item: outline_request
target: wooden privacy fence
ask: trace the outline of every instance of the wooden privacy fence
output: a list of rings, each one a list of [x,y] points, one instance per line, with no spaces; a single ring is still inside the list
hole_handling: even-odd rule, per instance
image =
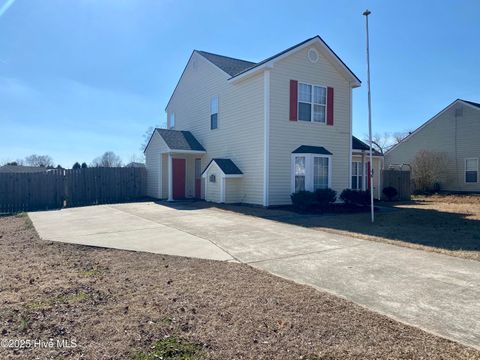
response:
[[[14,213],[24,211],[40,210],[110,203],[126,202],[140,199],[146,196],[146,168],[92,168],[69,170],[52,170],[42,173],[0,173],[0,213]]]
[[[382,189],[390,186],[395,188],[398,192],[397,197],[398,200],[411,200],[411,188],[410,171],[397,170],[391,169],[386,170],[382,170]]]

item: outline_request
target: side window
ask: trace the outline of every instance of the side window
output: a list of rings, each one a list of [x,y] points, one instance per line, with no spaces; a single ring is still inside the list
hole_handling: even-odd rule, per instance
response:
[[[295,189],[295,192],[304,191],[305,189],[306,164],[306,158],[303,156],[299,156],[295,157],[294,171],[295,181],[294,185]]]
[[[175,115],[173,111],[171,114],[170,112],[169,121],[169,128],[172,129],[175,127]]]
[[[210,114],[211,112],[210,119],[210,125],[211,129],[217,129],[218,125],[218,96],[213,96],[211,97],[210,108]]]
[[[478,181],[478,158],[471,158],[469,159],[465,159],[465,182],[468,183],[477,183]]]

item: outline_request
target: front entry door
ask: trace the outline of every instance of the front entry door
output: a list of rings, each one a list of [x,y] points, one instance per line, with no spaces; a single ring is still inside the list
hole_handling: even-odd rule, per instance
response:
[[[176,200],[185,198],[186,170],[186,160],[184,159],[172,158],[172,172],[173,194],[173,199]]]

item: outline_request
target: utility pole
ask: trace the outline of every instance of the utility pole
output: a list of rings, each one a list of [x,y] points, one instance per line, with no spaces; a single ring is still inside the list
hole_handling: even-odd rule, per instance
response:
[[[366,41],[367,63],[367,72],[368,94],[368,112],[369,134],[369,141],[370,149],[369,153],[370,165],[369,173],[370,185],[370,192],[371,214],[371,222],[374,223],[374,210],[373,187],[373,169],[372,142],[372,134],[371,111],[371,101],[370,78],[370,65],[369,42],[369,37],[368,16],[372,13],[368,9],[363,12],[366,20]]]

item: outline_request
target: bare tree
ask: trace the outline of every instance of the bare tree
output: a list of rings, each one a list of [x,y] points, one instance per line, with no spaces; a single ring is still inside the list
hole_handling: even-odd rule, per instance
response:
[[[159,127],[159,125],[154,125],[156,126],[151,126],[146,130],[142,136],[143,140],[141,145],[140,147],[140,151],[144,152],[153,133],[155,129]]]
[[[416,190],[424,192],[434,190],[435,184],[439,184],[443,177],[446,175],[448,163],[447,157],[445,153],[435,152],[424,150],[417,152],[412,164],[412,176]]]
[[[54,167],[53,159],[48,155],[39,155],[33,154],[31,155],[26,157],[25,160],[25,164],[29,166],[40,167],[50,167],[50,168]]]
[[[372,137],[372,147],[383,155],[391,146],[393,146],[392,142],[392,138],[390,134],[391,133],[385,132],[383,134],[375,133]],[[368,136],[364,136],[364,140],[368,145],[369,141],[369,140]]]
[[[392,138],[393,136],[393,145],[395,145],[401,142],[408,136],[411,134],[411,131],[404,131],[402,132],[397,132],[393,133]]]
[[[109,152],[106,152],[101,156],[94,159],[91,166],[96,167],[120,167],[122,166],[122,162],[120,157],[113,152],[111,151],[107,151]]]

